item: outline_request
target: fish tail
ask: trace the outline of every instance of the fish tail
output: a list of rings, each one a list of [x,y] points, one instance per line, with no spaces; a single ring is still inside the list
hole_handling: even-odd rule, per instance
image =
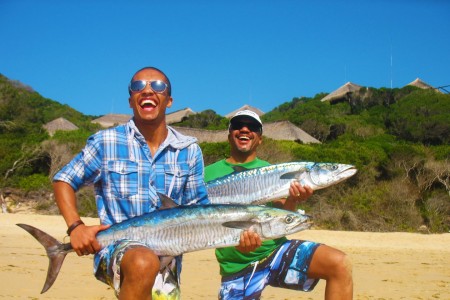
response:
[[[46,251],[47,255],[49,259],[49,265],[46,280],[42,289],[41,294],[46,292],[54,283],[58,275],[64,260],[67,254],[71,251],[73,251],[70,243],[66,244],[61,243],[53,237],[46,233],[32,226],[25,224],[15,224],[22,228],[33,236],[36,240],[42,244]]]

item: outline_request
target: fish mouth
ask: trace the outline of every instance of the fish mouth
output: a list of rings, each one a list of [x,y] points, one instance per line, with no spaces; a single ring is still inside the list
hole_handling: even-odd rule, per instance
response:
[[[331,166],[331,168],[328,172],[322,173],[319,166],[319,170],[315,172],[311,171],[309,174],[305,174],[309,179],[314,186],[318,189],[324,188],[341,182],[356,174],[357,170],[354,165],[341,165],[337,166]]]
[[[347,178],[352,176],[357,173],[357,169],[353,166],[349,166],[348,168],[339,173],[339,176]]]
[[[287,231],[299,231],[309,229],[314,223],[311,216],[307,215],[302,215],[304,216],[295,223],[290,226],[287,227]]]

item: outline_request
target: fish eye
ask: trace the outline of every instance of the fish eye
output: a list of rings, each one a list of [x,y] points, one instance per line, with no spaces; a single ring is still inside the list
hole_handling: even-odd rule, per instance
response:
[[[285,218],[285,222],[288,224],[292,223],[294,221],[294,217],[291,215],[287,215]]]

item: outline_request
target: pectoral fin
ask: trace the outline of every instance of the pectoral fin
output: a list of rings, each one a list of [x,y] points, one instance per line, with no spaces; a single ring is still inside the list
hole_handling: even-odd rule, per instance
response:
[[[285,173],[279,177],[281,178],[279,179],[289,179],[287,180],[297,179],[298,173],[299,172],[287,172],[289,173]]]
[[[223,223],[222,222],[222,226],[230,228],[246,230],[248,230],[248,229],[256,224],[255,222],[247,221],[232,221]]]
[[[162,270],[169,265],[174,258],[173,256],[159,256],[160,262],[160,271]]]

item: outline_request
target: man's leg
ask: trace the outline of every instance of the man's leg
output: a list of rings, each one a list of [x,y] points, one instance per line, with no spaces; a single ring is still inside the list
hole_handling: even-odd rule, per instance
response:
[[[128,299],[143,299],[152,300],[152,288],[154,284],[157,273],[158,274],[160,263],[159,258],[150,249],[143,247],[136,247],[138,248],[133,248],[126,251],[123,257],[120,265],[121,273],[121,283],[119,299],[123,300]]]
[[[351,262],[347,255],[341,251],[325,245],[320,245],[316,250],[313,256],[308,272],[308,276],[314,278],[318,278],[326,280],[325,299],[341,300],[352,299],[353,297],[353,291],[352,268]]]

